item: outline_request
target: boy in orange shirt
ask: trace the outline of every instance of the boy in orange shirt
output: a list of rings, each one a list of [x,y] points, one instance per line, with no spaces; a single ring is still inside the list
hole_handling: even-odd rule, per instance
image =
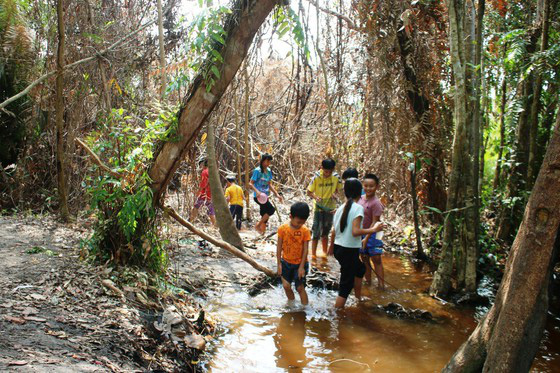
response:
[[[308,271],[309,266],[307,262],[308,249],[311,238],[310,230],[304,225],[309,216],[310,212],[309,206],[303,202],[297,202],[291,206],[289,223],[281,225],[278,229],[277,255],[278,275],[281,275],[283,287],[289,301],[296,299],[290,283],[295,282],[296,291],[299,293],[302,304],[304,305],[308,304],[308,297],[305,288],[305,277]]]

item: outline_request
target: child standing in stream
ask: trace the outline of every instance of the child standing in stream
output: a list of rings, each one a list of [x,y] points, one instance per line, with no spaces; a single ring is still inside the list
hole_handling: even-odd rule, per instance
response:
[[[303,202],[297,202],[290,207],[289,222],[278,227],[277,256],[278,273],[281,277],[284,290],[289,301],[295,300],[294,293],[291,286],[291,282],[295,282],[295,287],[300,296],[301,302],[304,305],[308,304],[308,297],[305,288],[305,280],[309,266],[307,259],[309,242],[311,238],[310,230],[304,225],[309,216],[310,212],[309,206]]]
[[[384,290],[385,286],[384,277],[384,271],[381,256],[383,252],[383,242],[378,237],[379,231],[365,236],[362,242],[362,246],[360,250],[360,256],[366,268],[365,277],[366,284],[370,284],[372,277],[372,262],[377,277],[379,289]],[[363,186],[365,193],[358,202],[364,209],[363,226],[368,228],[373,227],[379,221],[384,210],[384,206],[376,196],[376,192],[379,185],[379,179],[375,174],[369,173],[364,176],[363,182]]]
[[[269,199],[270,191],[282,202],[283,200],[271,183],[273,177],[272,172],[269,168],[272,162],[272,155],[265,153],[261,157],[259,167],[255,168],[251,177],[250,184],[254,192],[254,201],[259,205],[261,218],[259,222],[256,224],[255,228],[260,234],[264,234],[269,218],[275,213],[276,209],[271,203]]]
[[[332,226],[334,210],[336,209],[336,197],[340,189],[342,189],[342,181],[339,176],[334,170],[336,164],[334,160],[327,158],[322,161],[320,170],[316,172],[307,189],[307,193],[314,201],[314,210],[312,230],[312,258],[316,257],[317,246],[320,238],[322,244],[322,248],[325,255],[327,254],[328,244],[328,236]]]
[[[334,216],[334,224],[329,254],[334,254],[340,265],[341,276],[340,276],[338,296],[335,302],[335,308],[343,308],[352,289],[354,289],[355,295],[358,301],[361,297],[362,280],[365,273],[365,265],[360,261],[359,252],[362,244],[361,239],[362,235],[374,233],[383,229],[383,224],[379,221],[372,227],[366,229],[362,228],[362,222],[364,215],[364,208],[358,202],[361,197],[362,189],[362,185],[358,179],[352,178],[348,178],[344,185],[344,192],[347,199],[346,203],[338,208]]]

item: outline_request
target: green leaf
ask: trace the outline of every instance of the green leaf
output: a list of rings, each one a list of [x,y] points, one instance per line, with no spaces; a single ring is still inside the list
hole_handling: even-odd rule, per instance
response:
[[[221,35],[215,33],[211,33],[210,36],[215,40],[223,45],[225,45],[225,41]]]
[[[430,206],[425,206],[426,209],[427,207],[427,209],[439,214],[443,214],[443,213],[440,209]]]
[[[217,50],[214,49],[213,48],[211,52],[217,60],[223,63],[224,61],[223,57],[221,55]]]
[[[214,65],[212,65],[211,68],[211,70],[218,79],[220,79],[221,74],[220,73],[220,72],[216,66]]]

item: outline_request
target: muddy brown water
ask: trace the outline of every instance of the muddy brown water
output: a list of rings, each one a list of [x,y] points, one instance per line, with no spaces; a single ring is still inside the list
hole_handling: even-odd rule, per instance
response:
[[[484,313],[484,309],[472,310],[441,303],[423,293],[429,286],[432,276],[424,269],[413,265],[407,258],[386,254],[383,259],[386,279],[390,284],[385,291],[379,291],[373,285],[364,289],[365,301],[357,303],[351,294],[346,310],[335,312],[333,306],[336,296],[336,291],[307,288],[310,301],[309,306],[302,306],[296,293],[296,303],[288,304],[281,285],[271,288],[254,297],[249,296],[240,286],[225,286],[208,298],[205,308],[221,322],[223,332],[212,342],[203,366],[207,371],[216,372],[433,372],[440,371],[459,346],[465,341],[476,325],[475,318]],[[560,363],[558,354],[560,337],[560,319],[551,316],[532,372],[560,372]],[[403,320],[380,313],[375,310],[376,305],[385,305],[391,302],[397,302],[407,308],[419,308],[432,312],[435,322]],[[338,273],[338,264],[334,258],[319,258],[314,264],[322,270]]]

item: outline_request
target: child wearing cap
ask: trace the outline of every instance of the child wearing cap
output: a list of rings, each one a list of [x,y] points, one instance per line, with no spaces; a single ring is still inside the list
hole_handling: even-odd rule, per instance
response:
[[[226,178],[227,183],[227,187],[225,191],[225,196],[230,206],[229,208],[232,216],[235,221],[237,229],[240,230],[243,211],[244,202],[243,195],[243,191],[241,187],[235,183],[235,176],[229,174]]]

